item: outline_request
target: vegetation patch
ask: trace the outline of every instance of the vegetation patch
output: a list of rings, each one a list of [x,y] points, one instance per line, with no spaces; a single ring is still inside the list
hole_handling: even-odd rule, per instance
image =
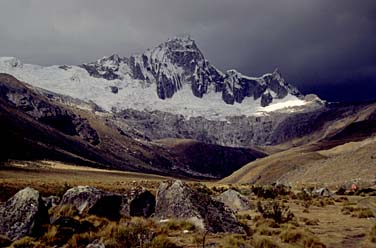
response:
[[[291,244],[296,244],[300,245],[304,247],[321,248],[326,248],[326,245],[321,242],[320,241],[317,237],[313,236],[313,234],[312,233],[302,229],[301,230],[291,229],[287,229],[280,234],[280,238],[283,242]]]
[[[265,203],[261,203],[259,200],[257,203],[257,208],[258,212],[262,215],[262,217],[269,219],[273,219],[276,223],[284,223],[290,221],[294,218],[294,214],[290,211],[289,207],[283,204],[281,204],[277,201],[269,201]]]

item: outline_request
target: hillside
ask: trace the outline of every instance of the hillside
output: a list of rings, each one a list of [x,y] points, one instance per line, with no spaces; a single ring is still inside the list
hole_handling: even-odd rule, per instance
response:
[[[229,164],[221,170],[217,170],[212,174],[206,169],[202,169],[198,161],[187,161],[182,154],[171,153],[160,144],[155,144],[146,138],[142,138],[140,132],[123,124],[119,125],[104,113],[98,114],[71,106],[64,105],[56,100],[48,93],[49,97],[42,94],[40,90],[19,81],[12,76],[0,73],[0,133],[2,137],[1,142],[2,151],[0,157],[1,161],[14,160],[54,160],[76,164],[103,168],[123,170],[191,178],[216,178],[225,176],[245,164],[244,160]],[[229,159],[237,153],[237,149],[216,146],[217,150],[225,152]],[[241,151],[251,160],[263,155],[247,149]],[[207,166],[214,166],[217,164],[207,164]]]
[[[362,105],[357,107],[357,111],[349,111],[352,113],[341,117],[339,113],[334,121],[328,121],[323,128],[307,136],[273,147],[269,147],[264,150],[274,153],[266,158],[259,159],[248,164],[228,177],[224,178],[221,182],[226,183],[249,183],[266,184],[275,182],[294,185],[301,185],[305,184],[316,185],[324,185],[337,186],[345,183],[354,182],[365,182],[369,183],[375,181],[376,167],[376,158],[375,154],[376,142],[376,122],[375,118],[376,108],[376,104],[372,103]],[[352,108],[352,106],[346,108]]]

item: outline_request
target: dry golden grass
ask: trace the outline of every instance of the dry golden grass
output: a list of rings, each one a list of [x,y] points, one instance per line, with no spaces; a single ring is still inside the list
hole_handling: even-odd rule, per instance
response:
[[[44,196],[55,195],[61,196],[68,188],[80,185],[90,185],[105,190],[122,193],[130,188],[137,186],[142,186],[155,192],[155,190],[161,181],[167,178],[156,175],[129,172],[106,170],[82,167],[77,169],[75,166],[56,162],[36,162],[30,162],[26,163],[16,162],[17,166],[8,166],[0,170],[0,202],[4,201],[21,189],[29,186],[39,190]]]
[[[203,239],[208,247],[305,247],[332,247],[376,247],[374,218],[361,218],[352,215],[366,209],[374,214],[376,197],[349,196],[335,199],[325,198],[310,198],[308,209],[305,203],[307,199],[297,197],[296,190],[294,193],[278,196],[274,200],[289,207],[295,218],[285,223],[279,224],[272,220],[262,218],[256,209],[238,212],[237,215],[243,226],[247,228],[247,234],[243,235],[217,234],[206,233],[181,220],[173,220],[169,223],[160,223],[155,219],[129,218],[124,218],[117,222],[94,216],[79,216],[70,206],[56,207],[50,210],[50,214],[55,217],[61,215],[72,217],[82,222],[87,221],[93,225],[95,230],[69,236],[65,241],[69,247],[83,247],[90,242],[98,240],[106,244],[106,247],[122,247],[118,244],[132,244],[139,242],[138,233],[152,233],[157,239],[145,237],[144,244],[148,243],[149,247],[202,247]],[[159,183],[163,178],[148,175],[149,179],[145,179],[140,174],[100,171],[84,171],[67,168],[45,168],[28,166],[24,168],[12,168],[0,171],[0,189],[13,191],[28,186],[36,187],[45,195],[54,194],[61,194],[71,186],[86,184],[110,191],[123,192],[134,186],[143,186],[155,192]],[[206,187],[191,183],[195,187],[215,195],[228,188],[233,188],[245,193],[249,200],[255,205],[258,200],[266,204],[268,200],[251,193],[252,185],[233,185],[211,182],[206,182]],[[45,235],[40,239],[33,239],[27,238],[17,241],[14,245],[30,244],[36,247],[52,246],[61,240],[59,232],[55,227],[49,226]],[[345,215],[343,209],[353,209],[349,214]]]
[[[368,235],[369,236],[369,240],[373,243],[376,243],[376,222],[372,227]]]
[[[352,142],[337,146],[328,150],[321,150],[316,147],[307,146],[286,150],[252,162],[246,165],[228,177],[220,181],[223,183],[251,183],[264,184],[276,182],[292,184],[297,187],[304,186],[324,186],[335,187],[354,180],[367,183],[374,181],[374,176],[376,173],[376,160],[374,154],[376,147],[376,138],[372,137],[359,142]]]

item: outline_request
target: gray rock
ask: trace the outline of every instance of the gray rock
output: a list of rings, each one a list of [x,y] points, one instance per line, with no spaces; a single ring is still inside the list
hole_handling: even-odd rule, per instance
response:
[[[86,246],[86,248],[105,248],[105,245],[99,240],[94,240],[94,241]]]
[[[335,119],[339,115],[335,109],[330,109],[318,104],[310,107],[305,106],[304,110],[300,109],[293,113],[280,113],[276,112],[263,116],[239,116],[227,117],[226,120],[209,120],[202,117],[192,117],[187,119],[180,115],[159,111],[140,111],[128,109],[117,114],[114,118],[117,123],[123,122],[128,126],[140,131],[147,137],[153,140],[169,138],[181,138],[197,140],[206,143],[234,147],[250,147],[256,145],[270,145],[279,144],[292,139],[302,137],[322,128],[326,120]]]
[[[320,189],[316,189],[312,191],[312,195],[314,196],[323,197],[329,197],[333,196],[333,193],[327,188],[318,188]]]
[[[93,214],[101,217],[105,217],[112,220],[120,219],[120,212],[122,204],[122,197],[121,195],[103,191],[89,186],[79,186],[69,189],[63,196],[60,205],[70,204],[77,208],[80,214]]]
[[[0,207],[0,234],[7,236],[10,240],[16,240],[25,236],[35,236],[39,235],[43,232],[42,225],[48,223],[49,221],[47,209],[44,204],[38,191],[34,189],[28,187],[18,192],[1,206]]]
[[[156,205],[155,197],[151,192],[143,188],[135,188],[127,192],[124,196],[123,194],[123,199],[121,213],[123,215],[129,216],[150,217],[155,211],[155,203]]]
[[[103,248],[107,247],[99,240],[97,239],[95,240],[91,243],[86,246],[86,248]]]
[[[213,200],[209,195],[193,190],[186,184],[179,180],[176,181],[162,182],[158,189],[157,195],[156,212],[155,216],[160,219],[166,219],[170,218],[185,219],[192,221],[195,225],[199,227],[215,233],[219,232],[240,233],[244,233],[244,230],[239,223],[236,218],[233,211],[225,206],[223,203]]]
[[[56,196],[50,196],[46,197],[42,197],[42,199],[47,209],[49,209],[50,208],[58,205],[60,201],[60,197]]]
[[[217,197],[215,199],[223,203],[234,211],[240,211],[249,210],[251,207],[250,202],[242,195],[238,192],[234,190],[230,189],[228,189]]]
[[[268,92],[264,93],[261,97],[261,106],[264,107],[268,106],[273,100],[273,99],[272,95]]]

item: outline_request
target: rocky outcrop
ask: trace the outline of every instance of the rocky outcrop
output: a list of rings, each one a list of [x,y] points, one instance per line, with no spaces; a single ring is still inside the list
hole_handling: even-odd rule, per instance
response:
[[[123,195],[123,201],[122,205],[121,214],[128,216],[150,217],[155,211],[155,203],[156,205],[155,197],[151,192],[143,188],[136,188],[132,189]]]
[[[217,200],[223,203],[234,211],[242,211],[249,210],[251,207],[250,203],[247,198],[236,191],[231,189],[229,189],[224,192],[215,198]]]
[[[94,240],[94,241],[86,246],[86,248],[105,248],[106,246],[99,240]]]
[[[112,220],[120,219],[120,212],[122,204],[122,196],[112,193],[103,191],[93,187],[87,186],[78,186],[68,190],[63,196],[60,205],[65,205],[69,204],[74,206],[79,212],[79,214],[93,214],[101,217],[105,217]]]
[[[322,127],[328,118],[335,118],[335,115],[329,116],[330,110],[322,106],[312,106],[312,109],[307,109],[303,111],[298,111],[294,113],[275,113],[266,115],[254,116],[239,116],[229,117],[225,120],[209,120],[202,117],[192,117],[188,119],[180,115],[176,115],[160,111],[146,111],[128,110],[124,111],[115,117],[117,120],[125,122],[128,126],[143,132],[145,136],[151,139],[180,138],[193,139],[206,143],[234,147],[250,147],[256,145],[272,145],[281,143],[291,139],[301,137],[310,133]]]
[[[46,197],[42,197],[42,199],[47,209],[51,209],[50,208],[58,205],[60,201],[60,197],[56,196],[50,196]]]
[[[10,240],[15,240],[25,236],[36,236],[42,234],[42,225],[48,223],[49,221],[47,209],[44,204],[38,191],[34,189],[28,187],[18,192],[11,198],[2,206],[0,206],[0,234],[7,236]]]
[[[172,218],[185,219],[192,221],[198,226],[211,232],[217,233],[218,232],[240,233],[244,233],[244,230],[237,220],[233,212],[222,203],[214,200],[207,194],[194,190],[180,180],[163,182],[159,186],[157,194],[156,211],[155,215],[157,218],[164,219]]]
[[[273,100],[273,98],[271,94],[269,93],[271,92],[265,92],[261,97],[261,106],[264,107],[268,106]]]
[[[334,195],[328,188],[324,187],[325,188],[314,189],[311,194],[314,196],[321,197],[330,197]]]
[[[118,194],[100,190],[94,187],[86,186],[78,186],[68,190],[63,196],[60,205],[73,205],[79,212],[79,214],[92,214],[114,220],[119,219],[122,215],[129,216],[150,217],[155,211],[155,196],[150,192],[142,188],[134,188],[123,194]]]

